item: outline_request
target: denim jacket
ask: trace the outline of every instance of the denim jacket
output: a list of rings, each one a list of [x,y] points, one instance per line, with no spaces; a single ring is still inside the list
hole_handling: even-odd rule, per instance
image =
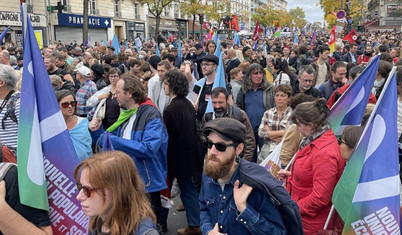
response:
[[[219,233],[236,234],[287,234],[280,214],[274,206],[268,195],[257,189],[253,189],[247,200],[247,204],[246,208],[242,213],[238,212],[237,208],[234,201],[233,192],[234,184],[236,180],[240,180],[240,187],[242,183],[240,179],[239,167],[234,173],[230,180],[226,183],[223,192],[219,183],[215,180],[203,175],[201,192],[199,196],[200,210],[200,217],[201,221],[200,226],[203,234],[207,234],[218,222]]]

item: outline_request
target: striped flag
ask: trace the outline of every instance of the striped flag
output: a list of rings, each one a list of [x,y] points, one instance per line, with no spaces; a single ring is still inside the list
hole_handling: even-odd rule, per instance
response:
[[[25,18],[24,29],[24,65],[22,85],[21,89],[20,116],[18,128],[18,149],[17,153],[18,165],[18,177],[20,200],[22,204],[39,209],[51,211],[51,217],[54,234],[63,234],[61,228],[74,228],[76,233],[85,234],[88,227],[89,219],[80,209],[80,204],[76,199],[78,192],[75,186],[75,180],[73,175],[75,166],[80,162],[73,146],[67,127],[53,91],[47,71],[29,18]],[[59,206],[62,201],[63,206]]]
[[[333,193],[332,201],[335,208],[345,223],[343,234],[360,234],[360,231],[364,231],[364,234],[400,234],[400,219],[401,215],[400,208],[400,201],[398,143],[397,126],[397,99],[395,66],[387,80],[380,97],[368,121],[361,137]]]
[[[335,51],[336,47],[336,43],[335,45],[336,39],[336,31],[335,33],[336,26],[333,26],[332,31],[331,29],[330,37],[328,43],[328,44],[330,48],[330,52],[331,54]]]
[[[334,133],[338,136],[342,135],[344,128],[349,125],[360,125],[371,93],[371,89],[373,85],[376,76],[380,58],[380,56],[376,56],[366,68],[337,101],[331,109],[327,120],[331,125]]]
[[[280,29],[277,29],[275,33],[274,33],[272,37],[279,37],[281,33]]]

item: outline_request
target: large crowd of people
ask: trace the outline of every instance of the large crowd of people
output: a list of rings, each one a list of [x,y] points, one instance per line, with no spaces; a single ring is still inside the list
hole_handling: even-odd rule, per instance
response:
[[[320,35],[311,43],[311,36],[301,35],[297,39],[284,37],[272,38],[261,37],[256,42],[244,36],[237,45],[231,38],[220,39],[220,43],[210,40],[202,41],[190,38],[167,40],[162,37],[138,42],[122,41],[119,48],[99,43],[92,45],[56,42],[49,44],[42,49],[43,60],[74,147],[81,162],[74,171],[79,193],[77,198],[81,203],[83,211],[90,217],[89,234],[162,234],[168,230],[168,207],[161,197],[180,190],[181,210],[185,210],[187,226],[176,231],[178,235],[217,234],[282,234],[302,228],[304,234],[316,234],[323,229],[330,211],[333,191],[362,132],[362,127],[348,127],[338,140],[326,120],[330,109],[363,70],[375,55],[381,54],[379,66],[362,126],[380,95],[392,67],[397,65],[398,107],[398,137],[402,132],[402,34],[394,32],[359,33],[355,42],[337,40],[335,52],[331,53],[328,43],[330,35]],[[0,59],[0,138],[3,156],[0,161],[18,162],[17,136],[20,111],[20,93],[23,65],[23,49],[12,43],[1,44]],[[34,232],[51,234],[49,219],[43,211],[19,205],[16,172],[14,165],[0,184],[0,234],[30,234]],[[260,163],[280,144],[280,169],[276,175],[279,185],[285,182],[288,195],[298,206],[293,225],[276,206],[268,193],[247,184],[241,176],[245,161]],[[115,152],[98,153],[107,132]],[[227,85],[216,87],[217,80],[222,74]],[[331,223],[328,229],[336,230],[337,224]],[[217,48],[221,51],[222,59],[215,55]],[[223,61],[223,75],[218,68]]]

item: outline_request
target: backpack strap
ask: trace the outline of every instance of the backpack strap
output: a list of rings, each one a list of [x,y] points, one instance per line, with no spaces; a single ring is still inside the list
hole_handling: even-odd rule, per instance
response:
[[[16,164],[12,163],[0,162],[0,181],[3,180],[6,174],[11,167],[16,166],[17,166]]]

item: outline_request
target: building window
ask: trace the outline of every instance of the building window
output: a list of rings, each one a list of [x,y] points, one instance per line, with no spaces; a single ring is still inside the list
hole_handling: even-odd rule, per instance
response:
[[[174,6],[174,16],[175,18],[179,18],[180,16],[180,12],[178,11],[180,11],[177,3],[175,3]]]
[[[114,0],[114,9],[115,17],[120,18],[121,18],[121,14],[119,0]]]
[[[97,9],[96,8],[96,0],[89,0],[89,13],[92,15],[98,15],[99,13]]]
[[[164,16],[167,17],[169,16],[169,10],[170,10],[168,6],[164,8]]]
[[[138,3],[134,3],[134,13],[135,19],[139,19],[140,18],[139,13],[139,4]]]
[[[398,6],[396,5],[387,5],[386,9],[387,9],[386,13],[386,17],[397,17],[397,13],[396,15],[398,8]]]

